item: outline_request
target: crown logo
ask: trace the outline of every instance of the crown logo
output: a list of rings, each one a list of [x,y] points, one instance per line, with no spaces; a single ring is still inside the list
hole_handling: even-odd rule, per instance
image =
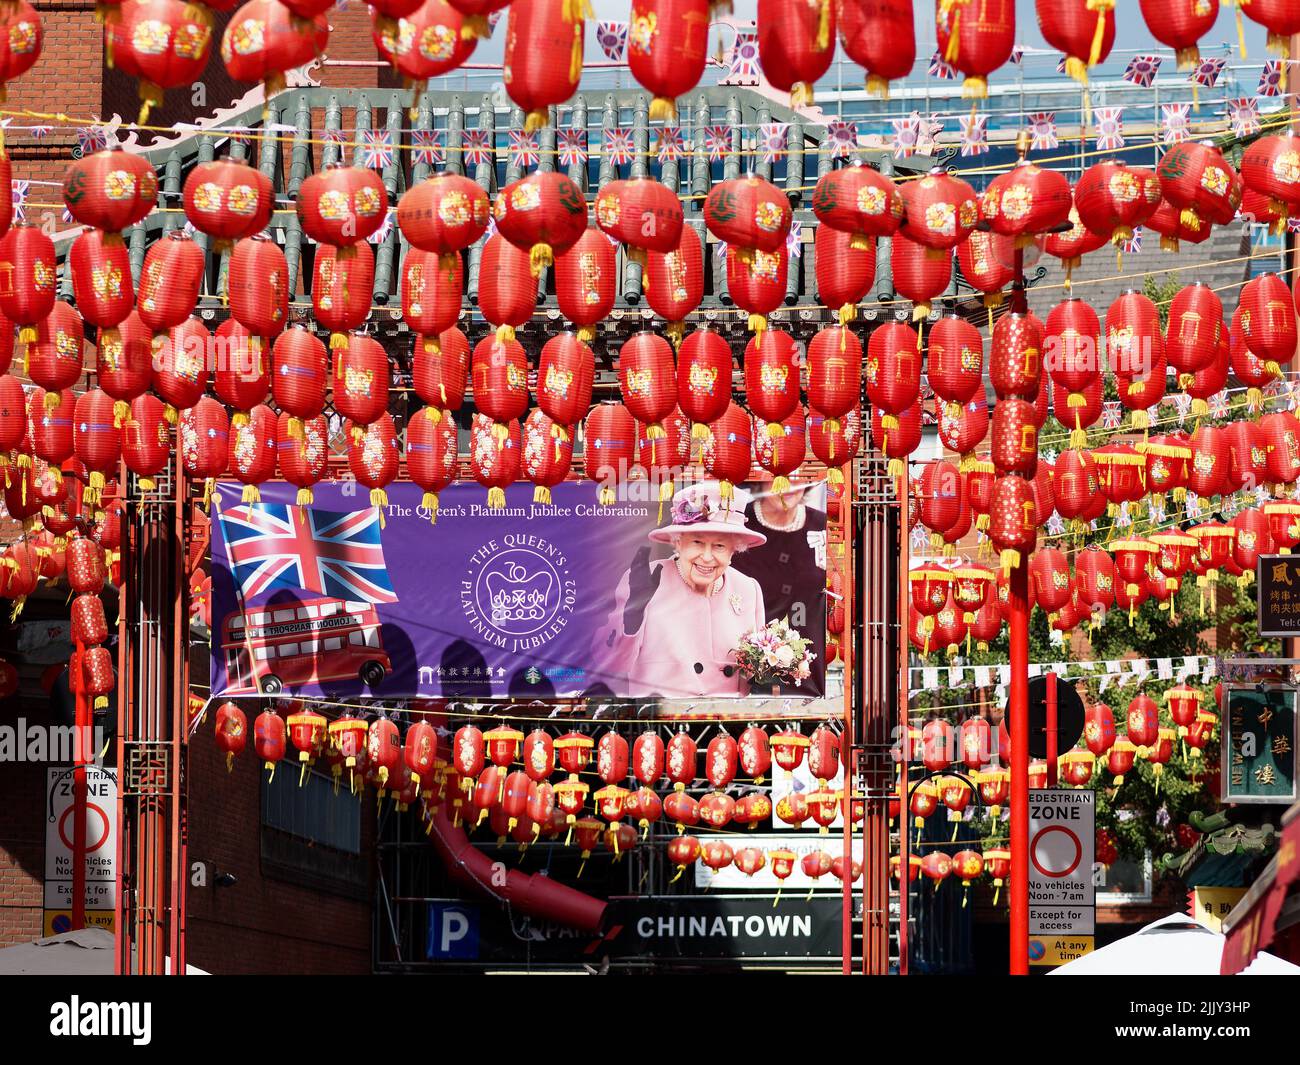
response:
[[[518,563],[513,562],[506,564],[503,571],[490,573],[486,578],[491,618],[494,625],[498,625],[542,620],[546,615],[546,604],[552,588],[552,576],[543,570],[530,576],[527,569]]]

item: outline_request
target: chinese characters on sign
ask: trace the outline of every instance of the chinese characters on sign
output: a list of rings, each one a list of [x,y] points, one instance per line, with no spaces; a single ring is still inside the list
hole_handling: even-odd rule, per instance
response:
[[[1300,636],[1300,555],[1261,555],[1257,562],[1258,610],[1259,634],[1263,636]]]
[[[1290,688],[1270,687],[1263,690],[1251,686],[1229,688],[1222,743],[1223,758],[1224,800],[1230,802],[1290,803],[1296,799],[1296,692]]]

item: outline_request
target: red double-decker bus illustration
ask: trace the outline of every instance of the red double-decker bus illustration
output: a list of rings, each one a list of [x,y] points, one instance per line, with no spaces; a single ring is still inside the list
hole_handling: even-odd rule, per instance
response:
[[[378,615],[374,604],[327,598],[317,598],[233,613],[223,621],[222,644],[229,693],[272,693],[305,685],[359,679],[369,688],[376,688],[391,670],[391,662],[382,645]]]

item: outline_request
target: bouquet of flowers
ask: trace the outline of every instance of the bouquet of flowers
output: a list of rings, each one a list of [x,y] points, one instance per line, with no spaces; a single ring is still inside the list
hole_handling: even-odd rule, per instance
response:
[[[810,650],[810,642],[791,627],[786,619],[772,620],[765,626],[744,635],[735,651],[739,670],[754,685],[770,685],[785,682],[797,686],[810,676],[810,666],[816,655]]]

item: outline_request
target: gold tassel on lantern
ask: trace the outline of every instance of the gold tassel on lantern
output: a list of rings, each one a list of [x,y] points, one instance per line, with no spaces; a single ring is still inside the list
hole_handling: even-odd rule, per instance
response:
[[[500,487],[491,487],[488,493],[488,505],[490,509],[500,509],[504,508],[506,501],[504,489]]]
[[[490,36],[491,28],[485,15],[469,15],[464,17],[461,32],[462,39],[484,39]]]
[[[429,511],[431,524],[436,525],[439,502],[438,494],[433,492],[425,492],[422,501],[422,506]]]
[[[677,104],[675,99],[664,97],[655,97],[650,105],[648,117],[650,121],[675,122],[677,118]]]
[[[553,265],[554,257],[550,244],[540,243],[532,246],[530,250],[530,270],[533,277],[540,277],[544,269]]]

